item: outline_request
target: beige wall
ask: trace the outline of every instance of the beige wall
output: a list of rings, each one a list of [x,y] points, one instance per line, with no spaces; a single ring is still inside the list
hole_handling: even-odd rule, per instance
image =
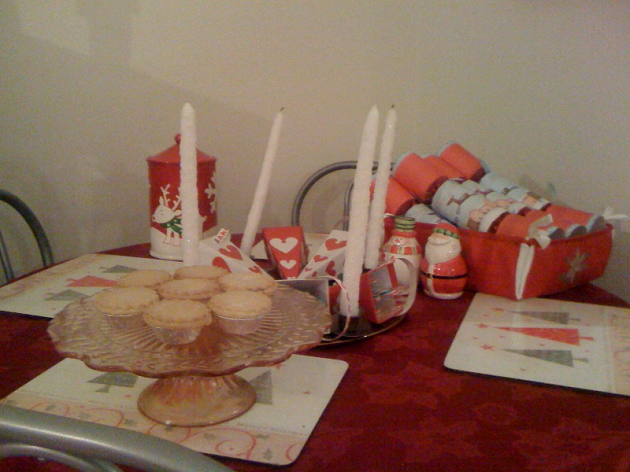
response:
[[[197,111],[200,149],[218,158],[219,224],[236,232],[243,230],[274,114],[285,106],[285,125],[263,226],[290,224],[290,204],[301,182],[317,168],[335,161],[356,159],[362,126],[370,106],[377,104],[383,114],[393,102],[399,114],[395,154],[412,151],[422,154],[436,152],[445,141],[456,140],[489,163],[494,170],[544,193],[553,187],[556,201],[594,212],[610,205],[620,212],[630,213],[628,130],[630,126],[630,2],[573,0],[275,1],[171,1],[5,0],[0,10],[1,186],[24,197],[42,218],[59,260],[116,246],[148,241],[147,158],[171,145],[183,103],[189,101]],[[612,261],[599,284],[630,301],[630,235],[617,233]]]

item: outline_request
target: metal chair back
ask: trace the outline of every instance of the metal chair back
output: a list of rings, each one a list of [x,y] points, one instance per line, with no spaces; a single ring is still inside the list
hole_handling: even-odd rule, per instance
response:
[[[20,214],[29,227],[37,243],[41,257],[43,267],[48,267],[54,263],[52,249],[45,231],[43,227],[35,214],[24,201],[17,196],[5,190],[0,189],[0,201],[4,202],[10,206]],[[8,249],[2,234],[2,228],[0,225],[0,263],[3,269],[7,283],[15,279],[16,275],[13,267]]]
[[[306,196],[316,183],[329,174],[339,171],[349,169],[356,169],[357,165],[357,161],[341,161],[326,166],[318,170],[309,177],[303,184],[295,197],[292,209],[292,226],[299,226],[302,208]],[[343,223],[342,230],[348,230],[350,206],[350,199],[353,187],[353,182],[349,182],[344,194],[343,217]],[[373,163],[373,171],[377,171],[378,163]]]

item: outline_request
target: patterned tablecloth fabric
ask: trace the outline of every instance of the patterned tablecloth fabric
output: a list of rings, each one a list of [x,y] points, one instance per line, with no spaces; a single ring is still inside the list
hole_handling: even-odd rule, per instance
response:
[[[452,371],[444,367],[444,360],[474,295],[466,292],[460,299],[445,302],[419,295],[406,320],[392,330],[364,341],[313,349],[308,355],[347,361],[349,368],[298,459],[281,470],[302,471],[345,470],[360,471],[475,470],[507,471],[522,470],[585,470],[618,471],[630,469],[630,397]],[[47,320],[4,313],[0,318],[0,398],[5,396],[61,360],[46,335]],[[626,307],[623,301],[588,283],[558,295],[558,299]],[[60,466],[12,459],[0,463],[0,470],[68,470]],[[275,467],[233,459],[217,458],[235,470],[246,471],[279,470]],[[141,255],[143,248],[138,246],[137,253],[127,250],[126,255]]]

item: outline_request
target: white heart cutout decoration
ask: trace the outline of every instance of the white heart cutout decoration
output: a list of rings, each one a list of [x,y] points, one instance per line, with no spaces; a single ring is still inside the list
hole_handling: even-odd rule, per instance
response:
[[[296,261],[294,260],[282,260],[281,262],[280,260],[280,265],[286,269],[290,269],[294,267],[296,265]]]
[[[298,243],[297,239],[293,237],[290,237],[285,240],[278,238],[274,238],[270,240],[270,245],[274,248],[286,254],[290,252]]]

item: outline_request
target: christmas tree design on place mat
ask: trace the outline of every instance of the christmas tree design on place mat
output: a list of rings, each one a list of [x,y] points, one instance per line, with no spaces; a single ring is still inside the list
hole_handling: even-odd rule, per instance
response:
[[[49,293],[45,295],[45,301],[66,301],[70,302],[73,301],[78,300],[85,297],[86,295],[82,293],[72,290],[65,290],[55,293]]]
[[[110,372],[98,376],[87,382],[103,385],[103,387],[99,388],[96,392],[108,393],[111,387],[115,386],[128,388],[132,388],[135,384],[137,380],[137,376],[135,374],[124,372]]]
[[[580,340],[585,340],[594,341],[594,338],[590,337],[583,337],[579,336],[579,330],[574,328],[529,328],[507,327],[499,327],[497,328],[505,331],[516,332],[526,335],[555,341],[578,346],[580,345]]]
[[[504,349],[504,351],[513,353],[529,357],[570,367],[574,367],[574,361],[589,362],[587,358],[574,358],[572,352],[569,350],[548,350],[520,349]]]
[[[68,287],[110,287],[114,286],[117,282],[111,280],[93,276],[85,276],[78,279],[68,279],[67,284]]]
[[[138,269],[118,264],[113,266],[105,268],[102,268],[104,274],[105,273],[130,273],[135,271],[138,270]]]
[[[551,322],[562,324],[569,324],[569,321],[579,321],[579,318],[571,318],[569,312],[553,311],[511,311],[511,313],[525,316]]]
[[[256,392],[257,395],[256,402],[262,404],[273,405],[273,385],[272,380],[271,371],[268,370],[251,380],[249,382]]]

